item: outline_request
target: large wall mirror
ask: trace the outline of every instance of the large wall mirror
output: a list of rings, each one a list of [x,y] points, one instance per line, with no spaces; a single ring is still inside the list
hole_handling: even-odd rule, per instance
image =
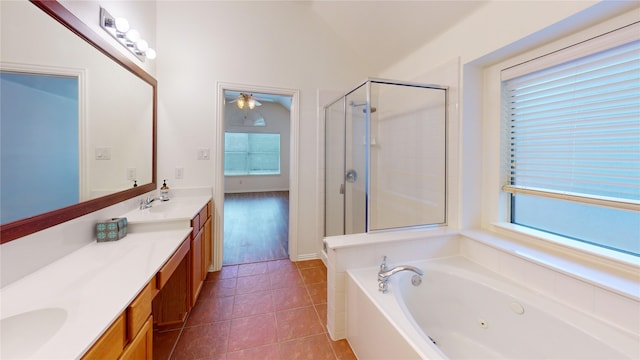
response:
[[[135,64],[56,1],[0,1],[2,51],[0,55],[0,147],[0,214],[1,244],[92,212],[155,189],[156,185],[156,80]]]

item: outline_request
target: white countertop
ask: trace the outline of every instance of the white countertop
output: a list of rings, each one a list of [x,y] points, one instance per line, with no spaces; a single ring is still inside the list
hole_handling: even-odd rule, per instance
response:
[[[161,231],[131,232],[123,239],[112,242],[93,242],[19,280],[0,289],[2,325],[0,332],[2,343],[0,359],[25,358],[67,359],[80,358],[122,312],[151,279],[190,233],[190,226]],[[135,223],[171,221],[175,219],[190,219],[206,204],[210,197],[195,197],[169,201],[159,206],[169,206],[162,211],[153,212],[136,210],[122,216],[132,217]],[[165,213],[162,219],[155,215]],[[177,205],[170,210],[171,204]]]
[[[206,204],[212,198],[209,196],[193,196],[187,197],[172,198],[168,201],[164,201],[156,200],[151,203],[151,207],[143,210],[135,209],[123,215],[127,218],[129,224],[135,224],[144,223],[144,224],[155,223],[185,221],[190,221]]]

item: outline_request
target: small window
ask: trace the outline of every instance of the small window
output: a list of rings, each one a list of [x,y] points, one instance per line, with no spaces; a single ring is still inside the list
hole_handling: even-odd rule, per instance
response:
[[[635,40],[610,48],[505,79],[503,73],[502,92],[502,112],[506,143],[504,156],[507,178],[504,190],[511,193],[511,223],[521,225],[638,256],[640,252],[640,41]],[[590,46],[587,41],[577,46]]]
[[[225,148],[224,171],[224,176],[257,175],[280,175],[280,134],[252,133],[235,133],[225,132]]]

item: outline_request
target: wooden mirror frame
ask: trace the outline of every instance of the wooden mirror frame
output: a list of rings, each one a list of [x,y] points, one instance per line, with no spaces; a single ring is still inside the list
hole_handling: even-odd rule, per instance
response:
[[[150,85],[153,91],[152,98],[152,176],[151,183],[145,184],[108,195],[82,202],[35,216],[0,225],[0,245],[16,239],[45,229],[99,210],[156,189],[157,185],[156,178],[157,153],[156,149],[157,129],[157,80],[127,57],[83,22],[56,0],[31,0],[32,3],[105,55]]]

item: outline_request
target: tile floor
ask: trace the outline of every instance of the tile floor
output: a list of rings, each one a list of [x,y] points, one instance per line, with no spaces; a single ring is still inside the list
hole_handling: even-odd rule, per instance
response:
[[[256,263],[225,266],[221,271],[209,274],[195,307],[180,328],[154,332],[154,359],[280,359],[284,360],[305,359],[357,359],[346,340],[331,341],[326,329],[327,294],[326,269],[320,259],[294,263],[288,260],[276,260]]]

